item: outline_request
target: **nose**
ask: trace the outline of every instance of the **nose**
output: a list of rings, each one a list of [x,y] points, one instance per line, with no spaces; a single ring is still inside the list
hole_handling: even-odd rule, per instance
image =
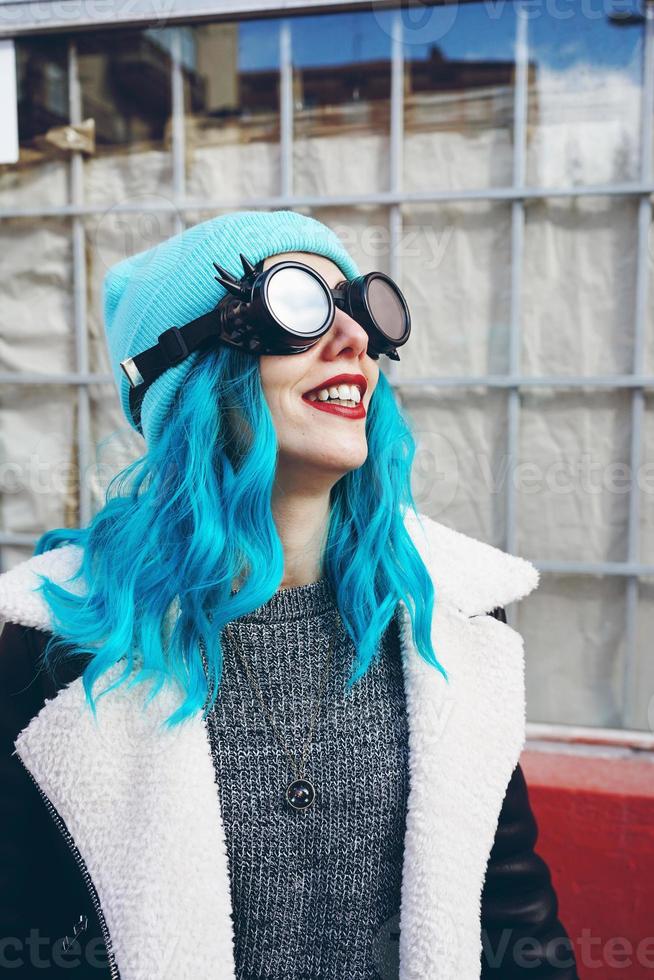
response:
[[[345,353],[358,358],[366,354],[369,340],[368,334],[360,324],[341,309],[336,308],[333,322],[325,337],[325,345],[322,352],[329,358],[337,357]]]

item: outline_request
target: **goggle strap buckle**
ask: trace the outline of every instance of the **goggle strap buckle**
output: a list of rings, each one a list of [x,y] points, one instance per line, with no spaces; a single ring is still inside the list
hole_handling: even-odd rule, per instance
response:
[[[169,366],[174,366],[186,358],[189,353],[189,349],[183,335],[177,326],[172,326],[158,335],[158,344],[161,350],[169,362]]]

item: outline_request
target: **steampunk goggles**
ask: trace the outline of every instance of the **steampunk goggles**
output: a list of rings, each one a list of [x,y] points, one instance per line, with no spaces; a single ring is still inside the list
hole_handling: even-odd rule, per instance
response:
[[[173,326],[159,334],[157,344],[120,362],[130,385],[129,397],[130,409],[135,424],[141,432],[140,411],[143,398],[149,386],[169,368],[178,364],[194,351],[208,348],[222,342],[253,354],[297,354],[308,350],[331,328],[337,307],[345,311],[363,327],[368,335],[368,355],[376,361],[382,353],[399,362],[397,349],[408,341],[411,327],[408,305],[397,284],[382,272],[373,272],[340,282],[332,288],[313,267],[294,260],[281,261],[264,271],[262,259],[255,267],[240,253],[244,274],[239,280],[214,262],[219,275],[214,277],[228,290],[213,310],[179,327]]]

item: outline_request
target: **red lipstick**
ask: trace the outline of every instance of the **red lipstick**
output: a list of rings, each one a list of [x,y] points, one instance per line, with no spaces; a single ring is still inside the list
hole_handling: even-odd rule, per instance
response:
[[[360,374],[340,374],[327,379],[303,394],[302,398],[311,406],[319,410],[343,416],[352,419],[366,418],[366,411],[363,402],[363,396],[367,388],[367,382],[364,376]],[[361,399],[356,406],[350,407],[316,399],[311,401],[307,396],[318,391],[323,388],[327,388],[340,384],[356,385],[361,393]]]

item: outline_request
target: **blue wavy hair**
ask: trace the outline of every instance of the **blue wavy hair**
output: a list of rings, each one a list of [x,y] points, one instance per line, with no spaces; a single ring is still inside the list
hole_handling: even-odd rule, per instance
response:
[[[84,529],[50,529],[37,540],[34,555],[71,543],[83,547],[82,563],[73,580],[84,579],[85,595],[76,595],[42,575],[39,588],[52,612],[53,630],[42,656],[45,667],[54,672],[63,660],[83,653],[91,656],[82,673],[87,702],[96,717],[93,687],[104,672],[124,659],[124,670],[98,697],[106,694],[134,673],[129,685],[151,679],[154,683],[145,705],[168,683],[179,682],[184,698],[165,724],[171,727],[203,708],[205,718],[216,698],[222,674],[221,627],[259,606],[279,590],[285,559],[270,507],[278,453],[276,433],[260,380],[258,358],[225,344],[208,351],[188,372],[158,443],[111,478],[103,507]],[[403,522],[408,507],[418,514],[409,484],[416,442],[385,375],[381,371],[365,420],[369,455],[362,466],[345,474],[332,488],[329,523],[322,566],[334,591],[341,619],[357,651],[347,685],[349,689],[367,670],[400,598],[410,611],[413,638],[419,654],[448,678],[430,643],[435,590],[428,571]],[[233,580],[242,582],[232,595]]]

